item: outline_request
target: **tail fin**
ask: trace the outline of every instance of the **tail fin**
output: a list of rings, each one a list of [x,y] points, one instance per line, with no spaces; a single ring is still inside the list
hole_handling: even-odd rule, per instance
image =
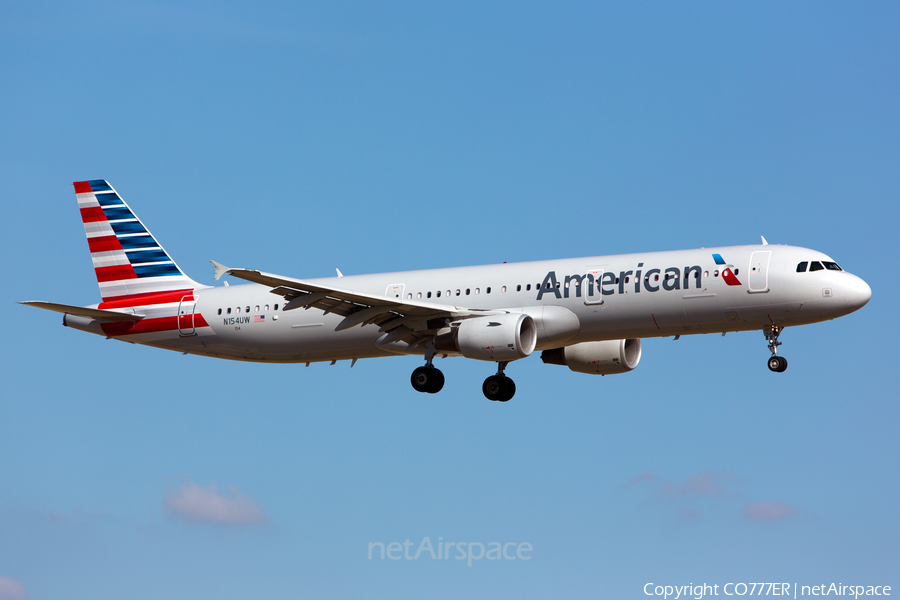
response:
[[[201,286],[185,275],[123,200],[105,180],[74,182],[74,186],[103,302],[110,302],[174,291],[192,292],[194,288]]]

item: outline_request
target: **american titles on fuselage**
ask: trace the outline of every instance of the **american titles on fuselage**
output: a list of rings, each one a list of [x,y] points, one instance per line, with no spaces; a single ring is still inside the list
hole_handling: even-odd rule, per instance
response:
[[[639,294],[643,288],[646,292],[671,291],[690,288],[691,279],[697,289],[702,288],[702,278],[709,275],[699,265],[685,266],[683,270],[679,267],[653,268],[643,272],[644,262],[637,264],[637,270],[619,271],[617,275],[614,271],[597,271],[584,274],[565,275],[561,284],[555,271],[549,271],[539,287],[536,299],[540,301],[545,294],[553,294],[557,298],[570,298],[570,289],[574,288],[574,297],[594,296],[595,292],[603,296],[618,294],[626,294],[630,289]],[[726,268],[728,277],[733,277],[738,273],[737,269]]]

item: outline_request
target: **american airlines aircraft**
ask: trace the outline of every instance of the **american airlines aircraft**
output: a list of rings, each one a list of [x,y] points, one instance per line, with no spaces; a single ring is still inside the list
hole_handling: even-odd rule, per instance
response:
[[[487,399],[504,402],[514,397],[515,383],[504,374],[508,364],[540,350],[543,363],[563,365],[575,372],[604,375],[632,371],[641,359],[641,338],[762,330],[768,342],[770,371],[784,372],[788,361],[776,353],[783,328],[829,320],[857,311],[870,300],[871,288],[823,253],[805,248],[766,244],[672,251],[350,276],[303,280],[242,268],[229,268],[212,260],[217,281],[225,274],[251,283],[211,288],[188,278],[106,180],[92,180],[73,183],[103,301],[86,307],[36,301],[21,303],[63,313],[63,325],[110,338],[193,354],[242,361],[302,363],[356,359],[396,355],[420,355],[426,362],[411,373],[413,389],[434,394],[443,388],[444,376],[433,364],[434,357],[458,356],[497,363],[497,372],[485,379],[482,389]]]

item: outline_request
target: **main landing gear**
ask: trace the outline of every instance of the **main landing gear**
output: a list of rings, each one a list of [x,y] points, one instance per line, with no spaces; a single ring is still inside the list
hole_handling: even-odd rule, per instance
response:
[[[773,324],[771,327],[764,329],[764,333],[767,340],[769,342],[768,347],[772,354],[767,363],[770,371],[779,373],[783,372],[787,369],[788,363],[785,358],[777,355],[777,347],[783,344],[777,340],[784,328]]]
[[[489,377],[484,381],[482,388],[485,397],[492,401],[508,402],[514,395],[517,390],[514,381],[503,373],[508,362],[498,362],[498,373]],[[445,380],[443,373],[432,365],[432,357],[428,357],[426,365],[416,368],[411,375],[411,384],[415,391],[434,394],[438,392],[443,388]]]
[[[445,381],[443,373],[432,365],[430,359],[426,366],[419,367],[414,370],[411,376],[411,383],[415,391],[434,394],[438,392],[443,388]]]
[[[498,374],[487,377],[481,387],[486,398],[493,401],[507,402],[513,397],[516,391],[516,387],[514,381],[510,378],[505,376],[504,372],[507,362],[498,362]]]

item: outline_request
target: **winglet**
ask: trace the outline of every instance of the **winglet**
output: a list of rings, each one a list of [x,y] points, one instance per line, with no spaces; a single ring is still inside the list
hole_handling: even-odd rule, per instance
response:
[[[768,243],[764,236],[761,236],[762,245],[768,245]]]
[[[340,269],[336,268],[337,276],[339,278],[343,277],[343,275]]]
[[[212,260],[210,260],[211,264],[215,267],[215,280],[219,280],[222,276],[230,272],[231,269],[222,264]]]

